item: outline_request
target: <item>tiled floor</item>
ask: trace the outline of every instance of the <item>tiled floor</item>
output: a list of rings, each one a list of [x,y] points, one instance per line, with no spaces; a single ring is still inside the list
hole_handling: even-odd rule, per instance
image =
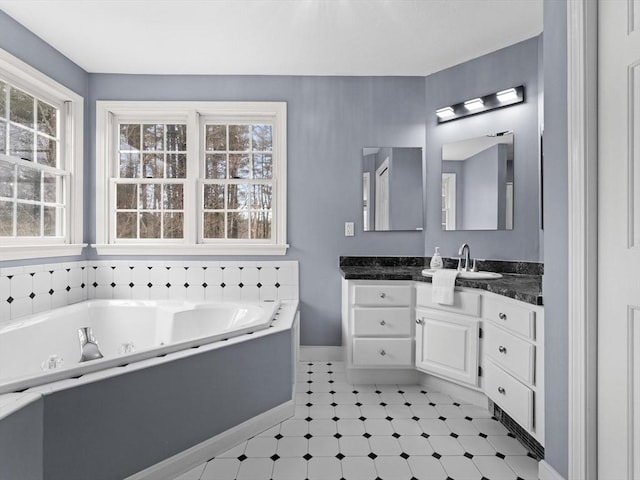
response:
[[[177,480],[341,480],[404,480],[415,479],[424,480],[537,479],[537,461],[529,455],[525,448],[482,408],[458,402],[447,395],[424,391],[423,387],[415,385],[347,385],[342,362],[299,363],[295,416],[182,475]]]

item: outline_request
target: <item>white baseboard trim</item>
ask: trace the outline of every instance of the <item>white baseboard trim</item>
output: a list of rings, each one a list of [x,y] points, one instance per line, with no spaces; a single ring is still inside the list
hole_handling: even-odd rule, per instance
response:
[[[302,361],[343,361],[343,347],[339,346],[308,346],[300,345],[299,360]]]
[[[171,480],[217,455],[293,416],[295,412],[295,402],[291,400],[246,421],[222,433],[139,472],[126,478],[125,480]]]
[[[539,480],[565,480],[563,476],[560,474],[550,465],[544,460],[541,460],[538,465],[538,476]]]

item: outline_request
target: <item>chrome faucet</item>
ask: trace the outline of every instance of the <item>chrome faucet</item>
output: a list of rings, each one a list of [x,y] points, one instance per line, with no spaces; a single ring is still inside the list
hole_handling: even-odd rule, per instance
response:
[[[102,353],[100,351],[97,340],[94,336],[90,327],[83,327],[78,330],[78,334],[80,342],[81,356],[79,362],[84,362],[99,359],[103,357]]]
[[[462,267],[462,257],[459,258],[458,266],[458,270],[469,271],[471,270],[470,265],[470,248],[468,244],[464,243],[459,250],[458,255],[462,256],[464,253],[464,270]]]

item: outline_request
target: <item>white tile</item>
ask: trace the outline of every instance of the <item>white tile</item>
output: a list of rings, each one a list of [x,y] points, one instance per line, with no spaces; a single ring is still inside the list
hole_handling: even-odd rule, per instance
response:
[[[277,281],[277,276],[275,267],[267,266],[263,266],[259,272],[259,281],[265,286],[274,286]]]
[[[376,418],[381,419],[385,418],[390,415],[387,412],[386,408],[380,405],[362,405],[360,408],[362,415],[368,419],[370,418],[372,419]]]
[[[342,460],[342,465],[343,477],[349,480],[370,480],[376,478],[377,474],[373,460],[367,457],[347,457]]]
[[[432,446],[425,437],[421,436],[405,436],[407,435],[398,437],[398,441],[403,452],[412,455],[430,455],[434,452]]]
[[[482,476],[481,472],[476,467],[472,460],[462,456],[443,456],[440,460],[440,462],[449,476],[455,479],[476,480],[481,480]]]
[[[506,435],[509,433],[504,426],[497,421],[492,419],[473,419],[472,422],[479,432],[483,433],[487,435]]]
[[[327,457],[315,457],[310,459],[307,465],[307,476],[308,480],[336,480],[342,478],[342,472],[341,463],[337,458]]]
[[[323,382],[319,383],[315,381],[312,385],[313,391],[317,393],[328,393],[332,391],[335,391],[333,386],[334,385],[327,382]]]
[[[0,323],[7,321],[11,319],[11,309],[10,305],[6,300],[4,296],[4,292],[1,292],[2,296],[1,298],[0,296]]]
[[[14,319],[24,316],[32,314],[32,300],[28,297],[23,297],[21,298],[14,298],[11,304],[11,318]]]
[[[219,286],[219,284],[214,285],[209,283],[205,290],[205,301],[222,301],[223,295],[223,288]]]
[[[366,419],[364,422],[366,432],[372,435],[391,435],[394,433],[394,429],[392,427],[391,422],[385,419]]]
[[[69,273],[63,268],[56,268],[51,275],[51,287],[55,290],[59,290],[64,289],[69,285]]]
[[[364,416],[368,418],[361,410],[365,407],[360,407],[360,408],[355,405],[350,405],[338,404],[334,409],[337,417],[341,419],[353,418],[359,418],[360,416]]]
[[[297,277],[295,274],[294,270],[291,266],[287,265],[288,266],[282,266],[278,269],[276,273],[277,277],[277,281],[282,285],[297,285]]]
[[[331,379],[331,375],[325,372],[318,372],[314,371],[310,376],[310,380],[314,382],[327,382]]]
[[[238,480],[268,480],[272,478],[273,466],[274,462],[268,458],[248,458],[240,463],[236,478]]]
[[[69,272],[67,277],[69,285],[72,287],[79,287],[83,282],[83,270],[80,268],[72,268]]]
[[[364,405],[379,405],[381,401],[380,397],[378,394],[374,393],[358,393],[357,395],[358,401]]]
[[[464,419],[447,419],[445,422],[449,429],[453,432],[459,435],[478,435],[478,431],[471,421]]]
[[[273,437],[278,434],[279,434],[280,430],[280,425],[278,422],[278,424],[270,428],[269,428],[258,434],[258,436],[268,436]]]
[[[504,455],[526,455],[528,452],[526,448],[516,439],[509,436],[488,436],[487,440],[496,450]]]
[[[244,454],[250,458],[257,457],[271,457],[276,451],[278,441],[272,437],[264,437],[258,436],[250,439],[247,443]]]
[[[87,289],[85,287],[85,289],[78,287],[72,287],[69,291],[67,295],[67,300],[69,305],[70,304],[77,303],[85,299],[83,294],[85,294]]]
[[[294,286],[281,285],[278,289],[278,300],[298,300],[297,290]]]
[[[333,397],[331,394],[324,392],[325,393],[319,392],[317,393],[315,392],[310,395],[310,402],[316,405],[330,405],[333,401]],[[311,389],[313,392],[313,384],[309,384],[311,385]]]
[[[33,284],[31,275],[27,274],[17,274],[12,277],[10,281],[10,294],[14,299],[19,298],[27,297],[32,291],[32,284]]]
[[[456,439],[450,436],[432,435],[428,439],[434,451],[443,456],[448,455],[463,455],[465,451],[460,444]]]
[[[387,405],[385,408],[389,416],[393,418],[406,418],[404,419],[412,418],[414,415],[413,411],[407,406],[395,404],[396,405]]]
[[[152,288],[144,287],[140,287],[145,289],[149,299],[154,300],[168,300],[168,294],[169,290],[166,286],[158,284],[153,284]],[[133,296],[135,291],[137,291],[138,287],[133,287],[131,293]]]
[[[492,480],[516,480],[517,476],[510,467],[506,464],[504,460],[495,456],[477,456],[472,459],[476,467],[481,472],[483,476]]]
[[[496,451],[494,447],[484,438],[479,436],[461,436],[457,439],[464,449],[467,452],[474,455],[495,455]]]
[[[401,446],[396,438],[392,436],[374,435],[368,439],[371,451],[377,455],[400,455],[402,452]]]
[[[332,436],[315,436],[309,439],[309,453],[313,456],[335,457],[340,452],[338,439],[337,439]]]
[[[95,281],[100,285],[110,285],[113,281],[113,271],[110,266],[99,266],[95,271]]]
[[[241,288],[236,285],[227,284],[222,290],[222,299],[226,302],[241,301]]]
[[[427,395],[431,402],[438,404],[453,404],[454,400],[448,395],[436,392],[431,393],[430,391]]]
[[[236,458],[244,453],[244,451],[246,447],[247,442],[245,441],[220,454],[217,458]]]
[[[434,406],[422,404],[412,404],[410,408],[414,415],[422,419],[431,418],[435,419],[441,416]]]
[[[356,395],[350,392],[336,392],[333,397],[335,402],[339,404],[350,404],[354,405],[357,401],[357,399]]]
[[[52,275],[47,271],[43,271],[41,272],[37,272],[33,275],[32,280],[32,289],[36,294],[48,292],[52,287]]]
[[[69,294],[64,290],[56,290],[51,297],[51,308],[58,308],[70,304],[69,298]]]
[[[232,285],[237,287],[241,282],[241,270],[237,267],[225,267],[222,272],[222,281],[228,286]]]
[[[427,405],[431,402],[427,395],[419,392],[405,392],[403,395],[406,401],[412,404],[412,406],[421,405]]]
[[[189,470],[178,477],[175,478],[175,480],[200,480],[206,466],[206,464],[202,464],[198,466]],[[215,477],[202,477],[206,480],[213,479]],[[231,475],[227,475],[231,478],[231,476],[235,476],[236,470]],[[222,478],[219,475],[218,478]]]
[[[438,419],[425,418],[419,420],[418,423],[424,432],[430,435],[447,435],[451,433],[450,429],[445,422]]]
[[[167,298],[170,300],[186,300],[187,296],[187,290],[182,284],[178,285],[172,283],[171,287],[167,289]]]
[[[302,419],[297,419],[289,419],[282,422],[281,427],[280,433],[284,436],[305,436],[308,432],[308,422]]]
[[[526,480],[534,480],[538,478],[538,461],[528,456],[506,456],[505,461],[514,471],[518,476]]]
[[[281,457],[293,457],[302,458],[308,451],[308,440],[303,437],[282,437],[278,442],[276,453]]]
[[[183,287],[186,282],[186,270],[181,266],[171,266],[167,271],[167,280],[172,286],[178,286]]]
[[[240,273],[240,277],[243,284],[248,285],[255,286],[260,283],[259,272],[258,268],[253,266],[246,266],[248,267],[243,267]]]
[[[186,290],[186,300],[200,302],[205,300],[205,288],[200,285],[202,284],[191,284]]]
[[[365,433],[364,423],[357,419],[341,419],[337,421],[337,426],[338,432],[342,435],[348,436],[357,435],[361,435]]]
[[[113,290],[113,298],[116,299],[130,299],[131,297],[131,289],[128,285],[124,284],[118,284]]]
[[[127,286],[131,283],[132,279],[132,273],[131,269],[127,266],[118,266],[113,272],[113,280],[116,284],[120,285]]]
[[[294,458],[286,457],[276,460],[273,466],[272,480],[300,480],[306,478],[307,472],[307,461],[301,458]]]
[[[299,418],[307,418],[309,415],[309,407],[306,407],[306,405],[301,405],[298,404],[294,405],[294,417]]]
[[[366,438],[360,435],[356,436],[342,436],[339,440],[340,452],[344,455],[348,457],[353,456],[368,456],[371,452],[370,444]]]
[[[278,293],[278,289],[274,286],[268,285],[263,285],[260,289],[260,296],[259,301],[271,301],[279,299]]]
[[[197,285],[201,286],[204,281],[204,270],[199,266],[191,266],[186,270],[185,275],[185,281],[191,285]]]
[[[374,461],[378,476],[384,479],[397,480],[410,480],[413,475],[408,463],[404,458],[397,456],[379,456]]]
[[[105,285],[101,284],[97,284],[99,285],[95,288],[95,298],[100,299],[112,299],[113,292],[111,291],[113,290],[111,286],[107,284]]]
[[[381,401],[388,404],[396,404],[401,405],[405,403],[406,401],[404,396],[396,391],[385,392],[384,390],[380,395]]]
[[[416,421],[409,419],[393,419],[391,422],[395,432],[401,435],[419,435],[423,432],[420,426]]]
[[[337,432],[336,421],[329,419],[315,419],[309,422],[309,433],[315,436],[320,435],[333,435]]]
[[[248,302],[257,302],[261,301],[260,294],[261,289],[254,285],[243,284],[243,286],[241,289],[241,300]]]
[[[407,461],[415,477],[420,479],[437,480],[445,480],[448,476],[446,472],[438,460],[431,456],[411,456]]]
[[[454,405],[436,405],[436,410],[444,417],[448,419],[451,418],[465,418],[465,414],[463,410],[459,407]]]
[[[473,419],[480,418],[491,418],[492,414],[489,412],[488,408],[484,408],[474,405],[461,405],[460,409],[462,409],[466,416],[468,416]]]
[[[45,292],[45,293],[36,294],[32,301],[32,305],[33,313],[39,313],[51,309],[51,295]]]

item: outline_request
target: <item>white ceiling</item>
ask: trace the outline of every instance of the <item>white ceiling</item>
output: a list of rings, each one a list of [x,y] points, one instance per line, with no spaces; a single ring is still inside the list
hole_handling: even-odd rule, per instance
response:
[[[1,9],[89,72],[102,73],[199,74],[301,75],[426,75],[537,35],[542,31],[542,0],[0,0]]]

